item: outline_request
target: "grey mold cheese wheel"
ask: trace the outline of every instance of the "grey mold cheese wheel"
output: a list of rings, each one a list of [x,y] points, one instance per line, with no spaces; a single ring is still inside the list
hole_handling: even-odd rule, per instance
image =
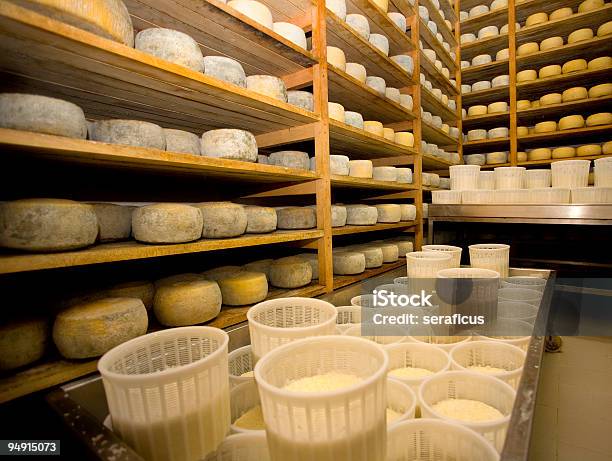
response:
[[[349,175],[349,157],[342,155],[333,155],[333,154],[329,156],[330,160],[330,173],[338,175],[347,176]]]
[[[363,253],[354,251],[335,251],[333,254],[333,273],[339,275],[349,275],[358,274],[364,272],[366,265],[365,255]]]
[[[157,290],[162,286],[173,283],[181,281],[195,281],[202,280],[206,278],[203,274],[189,273],[183,273],[179,274],[176,274],[159,279],[154,282],[155,290]]]
[[[245,211],[247,215],[247,226],[246,233],[267,233],[275,231],[277,228],[278,217],[277,219],[277,212],[273,207],[251,206],[245,206]]]
[[[162,325],[175,327],[182,326],[194,325],[208,321],[216,317],[220,312],[222,301],[222,293],[216,281],[203,280],[179,281],[165,284],[159,287],[155,294],[153,310],[157,319]]]
[[[271,264],[270,271],[270,281],[271,285],[281,288],[297,288],[309,284],[312,279],[312,269],[310,263],[302,257],[296,256],[291,256],[278,259]]]
[[[288,103],[312,112],[314,111],[314,98],[312,93],[305,91],[293,90],[287,92]]]
[[[87,126],[83,110],[78,106],[70,102],[59,99],[43,96],[29,94],[3,93],[0,96],[0,127],[5,128],[28,131],[74,138],[86,139],[87,133]]]
[[[150,28],[140,31],[135,38],[135,48],[157,57],[186,67],[198,72],[204,72],[204,59],[199,46],[195,40],[188,35],[175,30],[162,28]]]
[[[269,164],[274,165],[305,170],[308,170],[310,165],[310,161],[308,153],[300,151],[282,151],[271,153],[268,158]]]
[[[166,143],[163,129],[158,125],[148,122],[133,120],[113,119],[115,120],[100,120],[90,123],[89,128],[89,135],[92,140],[115,144],[128,145],[138,147],[153,148],[162,150],[166,150]]]
[[[352,251],[360,252],[364,255],[365,259],[365,265],[366,269],[381,267],[383,263],[383,252],[381,248],[377,246],[373,245],[369,245],[359,245],[353,248]]]
[[[158,203],[140,207],[133,211],[132,220],[132,226],[134,238],[139,241],[149,243],[178,243],[189,242],[201,238],[203,225],[202,213],[198,208],[189,205],[173,203]]]
[[[316,227],[316,212],[314,208],[308,207],[285,207],[276,209],[277,217],[277,225],[278,229],[310,229]]]
[[[97,218],[99,230],[98,236],[98,240],[103,242],[129,239],[131,234],[132,213],[135,207],[131,206],[125,206],[108,203],[91,203]]]
[[[269,164],[269,160],[267,155],[259,154],[258,153],[257,159],[257,163],[262,164]]]
[[[138,281],[133,281],[125,282],[111,286],[103,292],[104,297],[120,297],[137,298],[141,300],[148,311],[152,308],[155,291],[155,286],[151,281],[145,280],[140,280]]]
[[[238,129],[218,129],[205,132],[202,136],[202,155],[210,157],[231,159],[252,162],[257,162],[258,150],[256,140],[253,134],[247,131]]]
[[[49,337],[49,322],[44,318],[30,318],[8,321],[4,321],[0,328],[0,371],[5,371],[14,369],[34,362],[42,357],[45,352]]]
[[[363,205],[347,205],[347,225],[372,225],[376,224],[378,217],[378,212],[377,208],[373,206]]]
[[[247,77],[246,81],[247,89],[251,90],[258,93],[286,102],[288,101],[287,91],[283,80],[277,77],[269,75],[252,75]]]
[[[303,253],[296,256],[304,259],[309,262],[312,272],[312,280],[315,280],[319,278],[319,272],[318,257],[316,253]]]
[[[207,56],[203,58],[204,70],[205,74],[241,87],[246,88],[246,75],[244,69],[238,61],[224,56]]]
[[[364,122],[363,117],[360,113],[352,111],[345,111],[345,122],[346,124],[354,127],[359,129],[363,129],[364,127]]]
[[[253,261],[242,266],[245,271],[256,272],[261,272],[265,274],[268,279],[269,277],[269,270],[273,259],[263,259],[261,260]]]
[[[57,251],[81,248],[94,243],[98,234],[98,222],[92,206],[69,200],[57,199],[21,199],[0,204],[0,246],[14,249],[30,251]]]
[[[201,144],[199,136],[195,134],[186,131],[174,129],[165,129],[164,127],[163,131],[165,138],[167,151],[197,155],[201,155]]]
[[[235,237],[245,233],[247,225],[247,215],[242,205],[226,202],[202,202],[204,203],[193,204],[202,211],[203,221],[203,225],[202,238],[222,238]]]
[[[347,219],[347,209],[345,206],[337,205],[331,205],[331,219],[332,227],[341,227],[346,225]]]

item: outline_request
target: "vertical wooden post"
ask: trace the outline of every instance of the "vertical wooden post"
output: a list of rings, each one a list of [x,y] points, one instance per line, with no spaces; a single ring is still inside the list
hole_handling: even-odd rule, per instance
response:
[[[422,137],[421,114],[421,93],[420,74],[421,70],[420,61],[420,50],[419,43],[420,35],[419,4],[418,0],[413,4],[414,12],[410,22],[411,39],[415,50],[413,57],[414,64],[413,81],[414,85],[413,98],[413,111],[415,118],[413,123],[414,147],[415,151],[413,169],[413,182],[417,190],[414,201],[416,209],[416,219],[414,243],[415,251],[419,251],[423,243],[423,201],[422,178],[422,152],[421,143]]]
[[[510,156],[509,161],[512,166],[516,166],[518,162],[517,159],[518,144],[517,133],[517,100],[516,77],[517,70],[516,61],[516,17],[515,0],[509,0],[508,5],[508,37],[509,59],[509,100],[510,118],[509,122],[510,152]]]
[[[459,130],[459,136],[457,142],[457,151],[460,157],[460,160],[463,164],[463,148],[462,146],[463,142],[462,119],[462,93],[461,88],[462,82],[461,69],[461,56],[460,37],[461,33],[460,28],[460,2],[456,0],[454,7],[456,17],[455,28],[455,37],[457,45],[455,49],[456,57],[456,86],[457,90],[456,103],[456,113],[457,127]]]

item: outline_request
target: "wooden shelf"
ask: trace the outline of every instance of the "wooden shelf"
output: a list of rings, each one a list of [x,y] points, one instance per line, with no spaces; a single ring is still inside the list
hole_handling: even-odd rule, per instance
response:
[[[414,149],[394,143],[384,138],[335,120],[330,120],[329,124],[330,134],[330,152],[336,154],[344,154],[353,159],[363,158],[368,159],[401,156],[411,156],[417,153]]]
[[[528,99],[532,100],[538,98],[543,95],[554,92],[561,92],[571,87],[578,86],[584,86],[589,88],[600,83],[609,82],[610,69],[603,69],[601,70],[589,70],[574,72],[528,82],[517,83],[517,95],[518,99]]]
[[[511,166],[511,163],[510,163],[506,162],[508,163],[491,164],[487,164],[480,166],[481,170],[486,169],[493,169],[497,167],[502,167]]]
[[[457,117],[457,113],[444,104],[439,99],[435,97],[433,93],[423,86],[421,88],[421,104],[424,110],[428,111],[435,115],[441,116],[444,122],[454,126],[456,123]]]
[[[419,4],[426,7],[428,9],[429,15],[430,20],[433,20],[437,25],[438,32],[440,32],[445,40],[449,43],[451,49],[455,49],[457,45],[453,30],[449,29],[444,19],[440,13],[440,11],[444,11],[445,17],[447,16],[446,10],[442,8],[442,4],[440,4],[440,9],[436,8],[431,0],[421,0]],[[453,10],[452,20],[451,18],[446,18],[453,24],[455,23],[454,19],[455,15]]]
[[[301,48],[283,37],[218,0],[177,0],[170,4],[154,0],[127,0],[126,4],[131,15],[134,27],[137,31],[152,27],[163,27],[181,31],[189,35],[200,44],[204,55],[217,55],[222,54],[238,60],[243,66],[247,75],[264,74],[283,76],[311,66],[317,62],[312,53]]]
[[[445,49],[440,41],[436,37],[428,27],[426,23],[421,18],[419,28],[420,32],[420,36],[424,43],[425,48],[429,48],[435,51],[438,59],[442,62],[443,65],[449,69],[451,75],[455,73],[456,63]]]
[[[341,227],[337,227],[332,229],[332,235],[335,236],[357,234],[359,233],[380,231],[407,228],[412,227],[416,225],[416,221],[403,221],[398,223],[378,223],[374,225],[362,225],[364,226],[356,225],[348,225]]]
[[[435,64],[420,50],[420,57],[421,69],[432,83],[434,87],[439,87],[443,92],[448,94],[450,98],[458,94],[458,90],[435,66]]]
[[[496,26],[499,28],[508,23],[508,9],[507,7],[501,8],[461,21],[460,26],[461,34],[472,33],[478,35],[478,31],[482,28],[488,26]]]
[[[577,8],[582,1],[580,0],[550,0],[546,1],[542,0],[525,0],[516,2],[516,12],[517,22],[524,23],[527,17],[532,14],[539,12],[546,12],[549,14],[555,10],[564,7],[568,7],[577,12]]]
[[[69,100],[81,106],[87,115],[93,118],[132,118],[157,123],[167,128],[177,128],[199,133],[206,130],[230,126],[247,130],[259,134],[311,123],[319,120],[315,114],[269,97],[250,91],[146,54],[142,52],[42,16],[4,1],[0,6],[0,48],[3,64],[5,91],[22,91],[46,94]],[[23,50],[27,50],[28,58],[24,59]]]
[[[405,258],[399,258],[397,262],[383,264],[380,268],[368,269],[363,272],[364,273],[354,275],[338,276],[334,276],[334,290],[353,284],[398,268],[406,265],[406,261]]]
[[[598,126],[552,132],[553,133],[532,134],[518,138],[519,147],[543,146],[550,147],[562,145],[572,145],[585,144],[591,142],[604,142],[609,140],[612,133],[612,125]]]
[[[146,244],[133,241],[114,243],[101,244],[78,250],[53,253],[24,253],[10,252],[3,250],[0,254],[0,274],[16,273],[47,269],[71,267],[103,263],[161,257],[165,256],[245,247],[314,239],[322,237],[324,231],[314,229],[295,231],[277,231],[267,234],[246,234],[240,237],[225,239],[205,239],[187,243],[175,244]]]
[[[440,8],[445,14],[446,19],[448,19],[454,25],[457,21],[457,16],[455,12],[454,6],[451,4],[449,0],[440,0]]]
[[[507,59],[498,61],[494,61],[485,64],[464,68],[461,70],[462,84],[470,84],[484,80],[490,80],[494,77],[500,75],[509,74],[509,60]]]
[[[567,160],[577,159],[586,160],[593,160],[601,158],[612,157],[612,155],[596,155],[594,156],[587,156],[562,158],[556,159],[538,160],[532,161],[518,162],[518,166],[525,166],[548,165],[551,163],[558,161]]]
[[[461,58],[464,60],[470,60],[474,57],[481,54],[489,54],[493,56],[500,50],[508,47],[508,34],[506,33],[491,37],[485,38],[461,45]]]
[[[469,117],[462,119],[462,126],[464,130],[470,130],[476,127],[481,128],[495,127],[502,126],[508,126],[510,118],[510,112],[506,112],[502,113],[495,113]]]
[[[327,10],[327,42],[329,46],[334,46],[343,50],[345,54],[347,62],[356,62],[365,66],[368,74],[381,77],[385,80],[386,84],[393,87],[402,88],[413,84],[413,80],[412,76],[396,63],[358,34],[342,20],[329,10]]]
[[[463,143],[463,148],[464,154],[469,153],[469,154],[476,153],[481,153],[492,152],[501,150],[504,151],[509,150],[510,138],[498,138],[494,139],[490,139],[475,141],[471,141]]]
[[[422,136],[425,141],[436,144],[440,147],[447,146],[457,147],[458,141],[447,134],[440,129],[426,123],[422,121],[421,125],[422,129]]]
[[[418,189],[412,184],[401,184],[394,182],[383,181],[371,179],[337,175],[331,175],[331,182],[332,188],[344,188],[365,189],[388,190],[405,191]]]
[[[413,5],[409,0],[389,0],[389,11],[396,11],[402,13],[404,16],[409,17],[413,16],[415,13],[415,9]]]
[[[80,378],[97,371],[98,359],[71,360],[60,358],[56,356],[51,356],[28,368],[19,370],[11,375],[0,378],[0,404],[16,399],[23,396],[59,385]],[[205,325],[220,328],[225,328],[246,321],[246,313],[251,306],[242,307],[224,307],[219,316]],[[308,286],[288,291],[270,287],[268,299],[290,296],[314,297],[323,294],[326,289],[322,286],[314,283]],[[159,329],[156,325],[152,330]]]
[[[490,103],[500,101],[509,101],[509,86],[501,86],[492,88],[463,94],[462,97],[462,105],[466,109],[474,105],[487,105]]]
[[[448,169],[449,166],[453,165],[453,163],[447,161],[439,158],[434,157],[429,154],[422,154],[422,164],[423,170],[429,171],[433,171],[443,169],[449,170]]]
[[[358,112],[362,114],[364,120],[377,120],[383,123],[401,122],[402,121],[411,120],[415,118],[413,112],[402,106],[396,102],[380,94],[345,72],[337,68],[330,64],[328,67],[328,73],[329,101],[342,104],[346,110],[350,110]]]
[[[518,120],[520,124],[534,124],[540,121],[548,120],[552,119],[557,120],[566,115],[603,112],[607,110],[611,107],[612,101],[612,96],[605,96],[598,98],[591,98],[575,101],[543,106],[535,108],[517,111]]]

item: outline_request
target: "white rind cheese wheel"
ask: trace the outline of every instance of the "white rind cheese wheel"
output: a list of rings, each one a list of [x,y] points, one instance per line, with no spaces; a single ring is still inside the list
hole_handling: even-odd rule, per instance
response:
[[[460,43],[463,44],[467,44],[475,41],[476,39],[476,35],[472,33],[464,33],[466,34],[461,34],[460,39]]]
[[[399,89],[391,87],[386,87],[385,90],[385,96],[395,102],[399,104],[400,100],[400,93]]]
[[[242,266],[242,270],[249,272],[260,272],[265,274],[269,279],[269,270],[273,259],[263,259],[261,260],[253,261]]]
[[[409,74],[412,74],[414,67],[414,62],[411,56],[401,54],[403,55],[399,55],[391,56],[391,60],[400,66],[403,70]]]
[[[474,57],[471,62],[473,66],[483,65],[492,62],[492,57],[488,54],[482,54]]]
[[[416,219],[416,206],[412,204],[400,204],[401,213],[401,217],[400,220],[403,221],[412,221]]]
[[[413,133],[407,132],[396,132],[394,135],[394,141],[395,143],[409,147],[413,147],[414,145],[414,137]]]
[[[152,309],[155,291],[155,287],[153,283],[149,281],[129,281],[112,286],[103,291],[103,297],[122,298],[137,298],[141,300],[147,310]]]
[[[557,123],[554,121],[543,121],[545,122],[540,122],[535,125],[534,130],[535,133],[546,133],[553,132],[557,130]]]
[[[539,69],[539,78],[541,79],[559,75],[561,75],[561,66],[559,65],[549,65],[543,67]]]
[[[461,69],[467,68],[470,67],[471,64],[470,61],[462,60],[461,63]]]
[[[330,119],[336,120],[345,123],[345,108],[341,104],[332,102],[328,102],[328,114]]]
[[[479,81],[473,84],[472,83],[471,90],[474,91],[480,91],[490,89],[492,85],[490,81],[486,80],[487,81]]]
[[[373,174],[373,166],[372,161],[368,160],[350,160],[349,163],[349,176],[355,177],[366,178],[372,178]]]
[[[367,76],[366,79],[366,86],[367,86],[377,92],[379,95],[384,96],[386,89],[386,83],[384,79],[380,77],[372,76]]]
[[[0,371],[7,371],[27,365],[38,360],[44,355],[49,337],[49,325],[47,319],[43,318],[29,318],[5,322],[0,327]]]
[[[201,155],[201,144],[199,136],[186,131],[173,129],[163,129],[166,147],[165,145],[166,151],[184,153],[195,155]]]
[[[269,164],[290,168],[308,170],[310,165],[310,161],[308,153],[300,151],[282,151],[278,152],[274,152],[269,155]]]
[[[397,261],[399,258],[399,249],[397,244],[393,243],[386,243],[382,242],[378,245],[382,251],[383,255],[383,263],[391,263]]]
[[[203,225],[202,238],[226,238],[239,236],[245,233],[247,225],[247,216],[243,206],[228,202],[201,202],[193,205],[201,211],[203,219]]]
[[[341,19],[345,20],[347,12],[346,4],[345,0],[326,0],[325,3],[327,9],[328,9]]]
[[[470,155],[466,155],[464,156],[464,160],[466,165],[481,165],[479,166],[485,165],[486,161],[485,155],[483,154],[472,154]]]
[[[500,61],[502,60],[509,59],[509,49],[507,48],[503,48],[505,49],[499,50],[496,54],[496,61]]]
[[[155,294],[153,310],[157,319],[161,325],[175,327],[193,325],[208,321],[216,317],[220,312],[222,301],[222,295],[218,283],[214,281],[205,280],[202,276],[200,280],[191,280],[179,281],[160,285]]]
[[[271,12],[268,7],[261,3],[253,0],[231,0],[226,4],[230,7],[235,9],[259,24],[271,29],[273,28],[273,18]]]
[[[176,203],[159,203],[136,208],[132,214],[132,230],[134,238],[139,241],[149,243],[180,243],[194,241],[202,237],[203,220],[201,211],[193,206]]]
[[[503,86],[508,86],[509,84],[509,75],[501,75],[494,77],[491,82],[493,88]]]
[[[556,48],[562,46],[563,46],[564,42],[562,37],[558,36],[553,36],[555,37],[550,37],[545,39],[540,42],[540,51],[545,51]]]
[[[364,127],[364,122],[363,117],[360,113],[352,111],[345,111],[345,122],[346,124],[354,127],[359,129],[363,129]]]
[[[612,124],[612,113],[608,112],[604,112],[600,113],[596,113],[588,116],[586,120],[586,126],[596,126],[603,125]]]
[[[517,129],[517,136],[526,136],[530,133],[528,133],[528,128],[525,126],[518,126]]]
[[[472,117],[486,115],[487,111],[487,106],[483,105],[475,105],[468,108],[468,112],[467,113],[469,117]]]
[[[296,256],[286,257],[273,261],[270,267],[270,282],[273,286],[281,288],[297,288],[309,284],[312,279],[312,269],[310,263],[303,258]]]
[[[466,84],[462,84],[461,87],[461,93],[464,94],[469,93],[473,90],[472,89],[471,85]]]
[[[589,61],[587,66],[588,70],[601,70],[606,69],[612,67],[612,57],[608,56],[602,56]]]
[[[364,254],[360,252],[350,251],[333,251],[333,272],[337,275],[352,275],[364,272],[366,265],[366,259]]]
[[[565,74],[580,71],[587,70],[587,64],[586,60],[582,59],[575,59],[567,62],[563,64],[562,69],[562,73]]]
[[[539,101],[541,106],[545,106],[549,105],[558,104],[562,103],[562,94],[558,93],[550,93],[540,97]]]
[[[135,207],[125,206],[107,203],[91,203],[97,218],[98,224],[98,240],[104,242],[129,239],[131,232],[132,212]]]
[[[524,82],[535,81],[537,78],[537,73],[536,71],[532,69],[527,69],[529,70],[524,70],[519,72],[516,74],[516,78],[517,82]]]
[[[596,98],[601,97],[608,96],[612,95],[612,83],[604,83],[602,84],[596,85],[592,87],[588,90],[588,98]]]
[[[75,249],[87,246],[94,243],[98,234],[98,222],[93,206],[68,200],[54,199],[22,199],[8,202],[0,203],[0,246],[8,248],[29,251],[58,251]]]
[[[351,247],[351,251],[363,254],[365,258],[365,268],[368,269],[374,268],[381,267],[383,263],[383,253],[381,248],[374,245],[355,245],[357,246]]]
[[[563,91],[562,98],[563,102],[567,102],[579,100],[584,99],[591,97],[589,93],[586,88],[582,87],[573,87]],[[612,89],[612,84],[611,87]]]
[[[360,14],[347,14],[345,21],[351,28],[366,40],[368,40],[370,36],[370,28],[368,20],[366,17]]]
[[[581,2],[578,8],[578,13],[583,13],[596,10],[603,7],[605,3],[604,4],[604,0],[583,0],[585,1]]]
[[[378,215],[377,222],[384,223],[395,223],[400,222],[401,218],[401,207],[396,204],[381,204],[375,205]]]
[[[307,91],[296,90],[292,90],[287,92],[288,103],[312,112],[314,111],[314,97],[312,93]]]
[[[56,318],[53,327],[53,339],[58,350],[67,359],[79,359],[97,357],[102,355],[109,350],[122,343],[146,333],[148,325],[147,311],[141,300],[134,298],[106,298],[73,306],[59,313]]]
[[[87,135],[87,125],[83,111],[79,106],[64,100],[37,95],[10,93],[0,93],[0,127],[74,138],[85,139]]]
[[[397,179],[397,169],[392,166],[384,166],[380,167],[373,167],[373,179],[381,181],[395,182]]]
[[[347,215],[347,211],[345,206],[337,205],[331,205],[331,223],[332,227],[341,227],[346,225]]]
[[[247,131],[236,129],[218,129],[205,132],[202,136],[202,155],[208,157],[221,158],[251,162],[256,162],[258,151],[256,140],[253,134]]]
[[[612,34],[612,21],[609,21],[599,26],[597,30],[597,36],[599,37],[603,37]]]
[[[576,150],[576,155],[580,157],[581,156],[592,156],[601,155],[601,146],[598,144],[590,144],[588,145],[582,145],[577,147]]]
[[[395,24],[398,28],[399,28],[405,33],[407,29],[407,22],[406,18],[403,14],[396,12],[388,12],[387,15]]]
[[[467,136],[468,141],[474,141],[483,140],[487,138],[487,130],[483,129],[475,129],[473,130],[469,130]]]
[[[394,140],[394,135],[395,133],[393,129],[391,128],[385,128],[387,127],[383,128],[383,137],[388,140],[393,142]]]
[[[277,228],[285,230],[300,229],[310,229],[316,227],[316,213],[315,209],[308,207],[285,207],[276,209],[277,217]]]
[[[275,209],[271,207],[253,206],[245,206],[244,209],[247,216],[247,224],[246,233],[267,233],[275,231],[277,227],[277,213]]]
[[[307,42],[306,35],[303,29],[296,25],[291,23],[285,22],[275,22],[273,25],[273,30],[278,34],[296,45],[301,48],[307,49]]]
[[[345,64],[345,69],[346,73],[363,83],[367,82],[366,81],[367,75],[366,68],[361,64],[350,62]]]
[[[228,57],[222,56],[207,56],[203,58],[204,73],[205,74],[233,84],[242,87],[246,87],[246,74],[241,64],[237,61]]]
[[[567,43],[570,44],[592,39],[594,35],[592,29],[588,28],[583,28],[575,31],[569,34]]]
[[[265,273],[259,272],[253,272],[244,270],[219,279],[217,283],[221,292],[222,303],[231,306],[239,306],[253,304],[264,300],[268,294],[268,281]]]
[[[258,154],[257,161],[257,163],[262,164],[268,164],[268,155]]]
[[[545,160],[547,160],[551,158],[551,149],[547,148],[537,148],[531,150],[527,152],[527,155],[528,161]]]
[[[486,5],[479,5],[472,7],[469,11],[469,17],[472,18],[489,12],[489,7]]]
[[[204,72],[204,64],[202,52],[197,42],[187,34],[175,30],[163,28],[151,28],[140,31],[135,38],[135,48],[139,50],[165,60],[188,68],[198,72]]]
[[[487,107],[487,113],[490,114],[499,113],[503,113],[508,111],[508,103],[504,101],[497,101],[499,102],[494,102],[489,104]]]
[[[573,11],[572,8],[568,7],[564,7],[553,11],[549,16],[549,20],[556,20],[563,19],[569,17],[573,15]]]
[[[478,32],[478,39],[482,39],[499,35],[500,32],[497,26],[488,26],[481,28]]]
[[[551,156],[554,159],[563,158],[567,158],[576,156],[576,150],[574,147],[569,146],[565,146],[561,147],[553,148]]]
[[[506,127],[498,127],[490,129],[489,129],[487,133],[487,138],[490,139],[500,138],[504,138],[508,137],[509,131],[510,130]]]
[[[560,119],[558,124],[559,130],[564,130],[581,128],[585,126],[585,121],[582,115],[569,115],[571,116],[566,116]]]
[[[375,135],[382,137],[384,136],[384,127],[381,122],[377,121],[364,121],[364,130]]]
[[[333,155],[333,154],[329,156],[330,158],[330,173],[337,175],[348,176],[350,171],[349,166],[349,157],[342,155]]]
[[[395,241],[390,242],[395,244],[399,247],[398,248],[399,257],[404,258],[405,258],[407,253],[413,252],[413,243],[412,241],[402,240],[395,240]]]
[[[313,253],[303,253],[296,256],[306,260],[310,264],[312,272],[312,280],[315,280],[319,278],[319,269],[318,258],[317,254]],[[274,260],[270,260],[271,262]]]
[[[527,17],[525,24],[526,27],[533,26],[539,24],[541,24],[548,21],[548,17],[547,13],[543,12],[539,12],[531,15]]]
[[[327,62],[332,65],[344,71],[346,70],[346,60],[345,53],[340,48],[329,46],[327,46]]]
[[[347,213],[347,225],[373,225],[377,223],[378,217],[378,211],[376,207],[364,205],[346,205]]]
[[[92,122],[89,126],[89,135],[92,140],[115,144],[119,144],[140,147],[144,147],[165,150],[166,144],[164,132],[162,128],[155,124],[141,121],[116,119],[112,120],[101,120]]]
[[[369,43],[373,45],[377,49],[387,56],[389,55],[389,42],[387,37],[381,34],[373,34],[375,33],[369,35]]]
[[[517,54],[520,56],[528,55],[539,51],[539,47],[538,43],[534,42],[529,42],[523,44],[519,46],[517,50]]]
[[[412,171],[410,168],[396,168],[397,174],[397,182],[401,184],[408,184],[412,183],[413,180]]]
[[[251,75],[246,78],[246,87],[253,92],[286,102],[288,101],[287,92],[286,87],[282,79],[271,75]]]

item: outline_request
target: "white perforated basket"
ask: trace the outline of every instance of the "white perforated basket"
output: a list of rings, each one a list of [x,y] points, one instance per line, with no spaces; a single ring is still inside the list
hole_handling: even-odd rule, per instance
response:
[[[608,204],[612,203],[612,187],[586,187],[582,188],[571,189],[571,203],[588,204]]]
[[[504,189],[500,190],[494,190],[494,199],[495,203],[500,204],[527,204],[531,203],[532,199],[533,191],[526,189]]]
[[[255,380],[253,376],[242,376],[245,373],[252,372],[254,367],[254,360],[252,354],[251,346],[247,345],[237,349],[229,353],[228,358],[230,388],[244,382],[247,382]]]
[[[236,420],[253,408],[261,404],[257,384],[253,378],[251,381],[242,383],[232,388],[230,395],[231,423],[231,433],[243,433],[262,432],[265,430],[247,429],[239,426],[235,424]]]
[[[516,390],[520,380],[526,355],[524,351],[517,347],[506,343],[490,341],[485,340],[483,341],[473,341],[455,346],[450,353],[452,368],[456,370],[470,371],[489,375],[502,380],[507,383]],[[472,369],[473,366],[482,367],[491,367],[505,370],[503,371],[481,371],[478,369]]]
[[[594,183],[595,187],[612,187],[612,157],[603,157],[605,158],[595,159],[594,162]]]
[[[388,433],[387,456],[386,461],[499,461],[499,455],[491,444],[481,435],[469,429],[458,424],[437,419],[416,419],[401,422],[389,429]]]
[[[451,190],[463,191],[464,190],[477,190],[478,186],[480,169],[480,165],[454,165],[449,167]]]
[[[423,418],[435,418],[455,422],[471,429],[485,437],[499,452],[503,448],[509,420],[515,397],[515,392],[510,385],[496,378],[477,373],[462,371],[450,371],[432,377],[424,381],[419,388],[419,401]],[[447,399],[462,399],[479,401],[495,408],[504,416],[496,420],[481,422],[471,422],[449,418],[441,414],[433,408],[434,404]]]
[[[265,432],[261,431],[230,435],[223,440],[216,452],[206,457],[204,461],[270,461],[270,456]]]
[[[374,295],[372,294],[368,294],[364,295],[359,295],[354,297],[350,299],[351,305],[363,307],[373,307],[374,305]]]
[[[531,169],[525,171],[525,188],[530,189],[547,188],[551,186],[551,169]]]
[[[422,344],[429,344],[448,352],[455,346],[458,344],[468,342],[471,340],[472,336],[462,336],[458,335],[454,336],[429,335],[425,336],[409,336],[407,340]]]
[[[337,306],[336,308],[338,313],[336,322],[337,322],[336,329],[343,334],[348,329],[356,325],[361,323],[361,307],[352,305],[350,306]]]
[[[499,273],[502,278],[507,277],[509,268],[509,254],[510,246],[505,244],[476,244],[469,246],[470,264],[472,267],[493,270]]]
[[[411,367],[412,368],[421,368],[432,371],[434,374],[446,371],[450,368],[450,357],[446,351],[433,345],[419,342],[405,342],[384,347],[389,355],[389,371],[401,368]],[[427,377],[419,378],[398,377],[389,375],[390,379],[397,380],[411,387],[414,392],[418,392],[418,387]]]
[[[363,338],[383,346],[406,342],[409,337],[404,334],[404,330],[400,327],[388,326],[387,327],[381,326],[380,329],[386,334],[372,335],[362,334],[362,325],[355,325],[345,330],[344,335],[349,336]],[[390,334],[393,330],[397,330],[397,334],[393,335]]]
[[[248,310],[247,315],[253,355],[256,361],[269,351],[285,343],[312,336],[333,335],[335,331],[337,312],[335,306],[325,301],[310,298],[298,297],[291,297],[269,300],[256,304]]]
[[[488,204],[495,203],[495,190],[463,190],[462,193],[462,204]]]
[[[432,191],[432,204],[461,204],[461,191],[457,190],[442,190],[440,191]]]
[[[388,367],[388,356],[382,347],[370,341],[348,336],[324,336],[291,342],[277,348],[265,355],[255,366],[255,375],[259,388],[270,451],[273,459],[280,460],[310,459],[320,461],[336,461],[341,459],[370,460],[384,459],[386,440],[386,375]],[[315,376],[332,372],[357,376],[361,381],[347,387],[331,391],[301,392],[284,389],[287,384],[298,379]]]
[[[495,173],[492,171],[480,171],[478,185],[478,189],[485,190],[491,190],[495,189]]]
[[[495,183],[495,190],[521,189],[523,186],[523,180],[525,173],[525,167],[498,167],[494,169]]]
[[[511,287],[507,288],[503,288],[499,289],[498,293],[498,297],[500,301],[505,301],[524,302],[532,305],[538,307],[543,295],[541,291],[528,288],[516,287]]]
[[[532,276],[512,276],[508,277],[502,281],[502,288],[516,288],[518,287],[523,288],[527,288],[543,292],[546,286],[547,280],[543,278]]]
[[[390,409],[402,415],[397,419],[387,424],[387,429],[404,420],[414,419],[415,415],[417,402],[416,394],[411,388],[411,387],[397,380],[391,379],[387,379],[387,409]]]
[[[450,254],[452,258],[452,267],[456,268],[460,267],[461,259],[462,248],[460,247],[448,245],[423,245],[421,250],[426,252],[430,251],[439,252]]]
[[[447,252],[433,251],[418,251],[410,253],[406,254],[407,268],[407,274],[410,279],[417,278],[435,278],[438,271],[443,269],[452,268],[453,266],[453,256]]]
[[[570,189],[564,188],[557,188],[547,187],[549,188],[530,189],[530,203],[535,204],[559,204],[570,203]]]
[[[512,319],[500,319],[498,318],[494,325],[491,326],[486,333],[476,331],[475,339],[484,339],[502,342],[516,346],[525,351],[527,350],[532,336],[534,327],[530,324],[524,321]]]
[[[564,160],[551,163],[552,181],[552,187],[557,187],[573,189],[588,186],[588,179],[590,164],[590,160]]]
[[[230,418],[228,360],[228,335],[221,329],[199,326],[170,329],[148,334],[128,341],[108,351],[98,362],[98,369],[101,374],[114,430],[141,455],[148,460],[193,461],[202,459],[217,448],[229,430]],[[208,421],[205,426],[200,421]]]
[[[533,325],[537,316],[538,311],[538,307],[532,305],[524,302],[504,301],[499,301],[497,309],[497,319],[508,319],[521,320]]]

